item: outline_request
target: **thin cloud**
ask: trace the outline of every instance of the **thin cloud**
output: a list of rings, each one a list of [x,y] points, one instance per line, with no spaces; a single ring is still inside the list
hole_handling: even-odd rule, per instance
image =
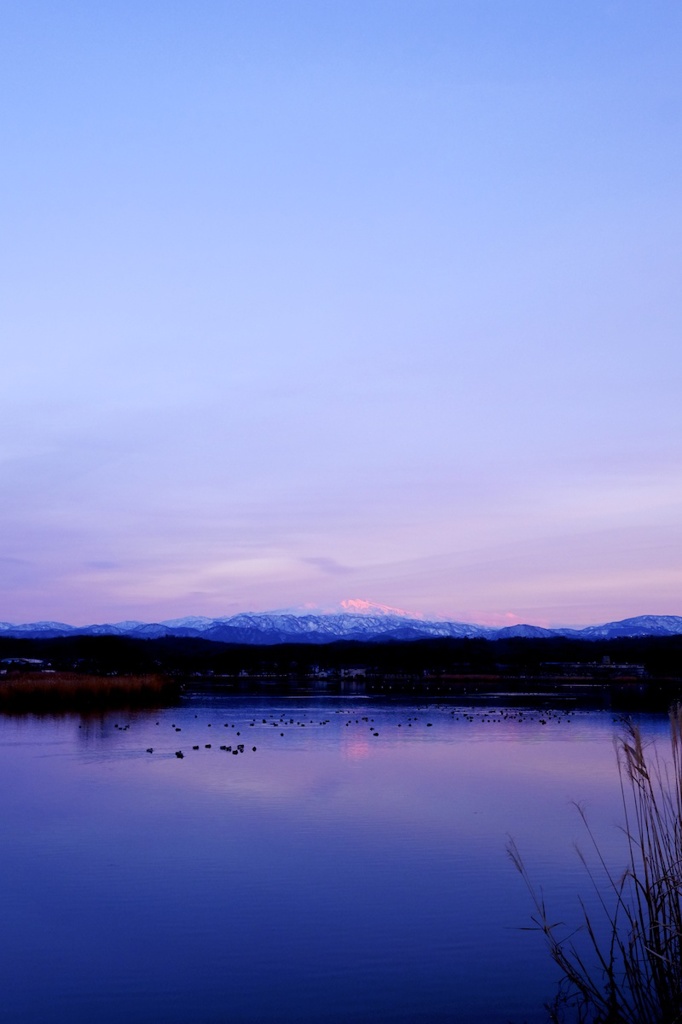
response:
[[[327,575],[338,576],[351,574],[354,570],[352,568],[342,565],[333,559],[324,557],[305,557],[300,560],[303,564],[312,566]]]

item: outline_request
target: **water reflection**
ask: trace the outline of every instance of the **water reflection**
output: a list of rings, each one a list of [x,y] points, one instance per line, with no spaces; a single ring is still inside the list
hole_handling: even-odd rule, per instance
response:
[[[573,894],[587,889],[571,844],[583,836],[571,800],[582,800],[609,855],[621,857],[617,784],[612,739],[617,726],[609,714],[429,706],[347,699],[221,699],[203,695],[171,709],[99,716],[0,720],[0,765],[9,784],[0,793],[0,812],[9,839],[0,850],[5,932],[13,940],[0,968],[6,1021],[16,1024],[141,1021],[202,1022],[386,1021],[541,1021],[541,1004],[552,992],[552,973],[538,937],[517,930],[529,920],[528,898],[504,852],[510,832],[562,917],[576,916]],[[665,720],[650,718],[644,726],[652,735],[666,731]]]

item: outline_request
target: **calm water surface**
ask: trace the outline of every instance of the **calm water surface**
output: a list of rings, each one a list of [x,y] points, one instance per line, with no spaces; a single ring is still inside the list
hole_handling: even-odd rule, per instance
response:
[[[518,710],[388,703],[360,698],[249,698],[193,696],[177,708],[149,713],[113,713],[97,718],[0,718],[0,758],[2,767],[0,885],[4,953],[0,960],[0,1017],[9,1024],[149,1024],[217,1024],[231,1020],[243,1024],[508,1022],[539,1024],[555,980],[540,937],[525,930],[531,911],[528,896],[504,849],[512,835],[559,919],[578,921],[576,894],[590,891],[572,844],[587,845],[573,800],[583,803],[602,845],[616,865],[623,857],[613,740],[618,728],[609,712],[542,713]],[[663,716],[642,721],[647,734],[664,737],[668,726]],[[236,755],[219,748],[241,743],[245,751]]]

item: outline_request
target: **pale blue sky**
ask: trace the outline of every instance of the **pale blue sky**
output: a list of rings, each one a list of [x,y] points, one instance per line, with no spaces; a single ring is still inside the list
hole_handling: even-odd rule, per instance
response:
[[[580,624],[648,612],[682,613],[681,301],[682,9],[678,3],[559,0],[236,2],[17,2],[0,14],[0,194],[3,351],[0,414],[0,620],[55,618],[78,623],[333,603],[350,596],[459,619]]]

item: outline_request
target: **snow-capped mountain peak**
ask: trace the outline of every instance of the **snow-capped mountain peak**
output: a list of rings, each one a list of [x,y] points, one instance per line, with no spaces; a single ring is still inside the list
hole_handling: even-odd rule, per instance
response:
[[[579,629],[559,628],[550,629],[524,624],[497,628],[446,620],[434,621],[410,615],[403,610],[358,599],[349,599],[332,611],[298,609],[270,612],[246,612],[224,617],[191,616],[152,623],[133,621],[77,627],[58,622],[38,622],[19,625],[0,623],[0,637],[48,638],[81,635],[120,635],[148,639],[166,636],[194,637],[221,642],[248,644],[304,643],[323,644],[339,640],[372,641],[408,640],[429,638],[538,639],[561,636],[587,640],[611,639],[633,637],[682,635],[682,616],[646,615]]]
[[[405,610],[356,598],[342,600],[340,603],[340,609],[346,613],[361,615],[387,616],[411,619],[422,619],[421,615],[412,614]]]
[[[419,620],[423,619],[422,613],[414,613],[398,608],[358,598],[345,599],[334,605],[322,606],[307,604],[260,613],[250,613],[262,615],[288,615],[300,617],[314,616],[321,617],[344,615],[369,616],[376,617],[386,616]]]

